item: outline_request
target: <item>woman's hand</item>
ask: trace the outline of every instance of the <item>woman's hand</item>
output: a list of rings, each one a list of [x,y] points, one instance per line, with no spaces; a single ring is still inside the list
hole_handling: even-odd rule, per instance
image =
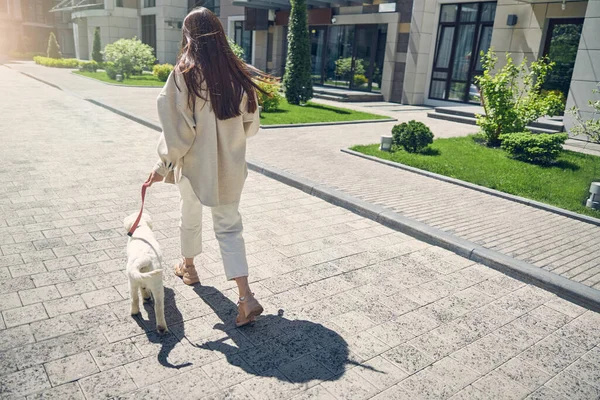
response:
[[[164,177],[156,172],[154,170],[150,175],[145,183],[147,183],[149,187],[150,186],[154,183],[163,181]]]

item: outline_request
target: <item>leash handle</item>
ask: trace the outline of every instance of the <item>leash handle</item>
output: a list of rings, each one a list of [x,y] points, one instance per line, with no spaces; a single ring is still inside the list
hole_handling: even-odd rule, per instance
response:
[[[137,218],[132,226],[130,230],[127,234],[130,238],[131,237],[137,228],[142,216],[144,208],[145,197],[147,188],[150,186],[149,182],[145,182],[142,186],[141,191],[141,200],[142,198],[141,208]]]

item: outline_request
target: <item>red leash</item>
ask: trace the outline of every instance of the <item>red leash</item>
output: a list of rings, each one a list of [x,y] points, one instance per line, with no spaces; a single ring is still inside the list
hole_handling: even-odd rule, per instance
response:
[[[127,235],[131,237],[137,228],[142,216],[144,207],[145,197],[147,188],[150,186],[149,182],[145,182],[142,186],[141,191],[141,196],[142,202],[140,211],[138,216]]]

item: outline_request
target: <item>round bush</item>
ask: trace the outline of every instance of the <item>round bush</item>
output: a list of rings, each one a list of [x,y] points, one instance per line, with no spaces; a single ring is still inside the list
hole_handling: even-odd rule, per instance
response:
[[[397,146],[402,146],[407,151],[413,153],[420,152],[430,144],[433,143],[433,138],[434,136],[430,129],[422,122],[412,120],[407,123],[406,122],[395,126],[392,130],[393,140],[393,144]]]
[[[560,154],[562,150],[562,146],[568,138],[568,134],[534,134],[527,131],[522,133],[514,133],[501,135],[500,138],[502,142],[501,148],[508,152],[512,158],[522,161],[538,164],[545,165],[552,163]]]
[[[167,63],[165,64],[155,65],[153,68],[153,75],[161,81],[166,82],[169,76],[173,70],[173,65]]]
[[[120,39],[113,43],[106,45],[104,53],[105,60],[113,63],[119,73],[123,74],[124,78],[134,75],[141,75],[143,70],[152,66],[156,59],[154,56],[152,47],[145,44],[135,37],[132,39]]]

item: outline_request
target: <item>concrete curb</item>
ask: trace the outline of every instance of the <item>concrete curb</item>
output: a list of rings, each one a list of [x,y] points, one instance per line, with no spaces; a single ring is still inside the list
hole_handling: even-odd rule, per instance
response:
[[[392,118],[385,118],[387,119],[363,120],[350,121],[330,122],[314,123],[292,124],[266,125],[261,125],[261,129],[273,129],[292,128],[313,127],[332,126],[354,124],[363,124],[384,123],[395,122],[399,120]]]
[[[433,245],[439,246],[471,260],[485,265],[514,277],[550,291],[558,295],[595,311],[600,311],[600,291],[591,288],[535,266],[481,246],[420,222],[404,217],[397,213],[385,209],[310,180],[298,177],[289,173],[256,161],[248,161],[248,168],[338,206]],[[155,130],[161,132],[161,127],[152,122],[117,109],[92,99],[84,99],[91,103]]]
[[[135,116],[131,114],[110,106],[104,103],[97,101],[93,99],[85,98],[85,100],[93,104],[108,110],[114,113],[131,120],[159,132],[162,132],[162,128],[158,125],[151,121],[144,118]]]
[[[366,202],[336,190],[299,177],[255,161],[248,161],[249,169],[284,183],[336,205],[418,239],[451,251],[461,256],[495,269],[508,275],[555,293],[564,298],[596,311],[600,311],[600,291],[571,280],[525,262],[486,248],[474,243],[383,208]]]
[[[600,219],[584,215],[529,199],[488,188],[457,179],[427,171],[412,167],[399,163],[367,155],[348,149],[341,149],[342,152],[348,154],[373,161],[392,167],[404,170],[463,187],[474,190],[536,208],[540,209],[587,223],[600,226]]]

